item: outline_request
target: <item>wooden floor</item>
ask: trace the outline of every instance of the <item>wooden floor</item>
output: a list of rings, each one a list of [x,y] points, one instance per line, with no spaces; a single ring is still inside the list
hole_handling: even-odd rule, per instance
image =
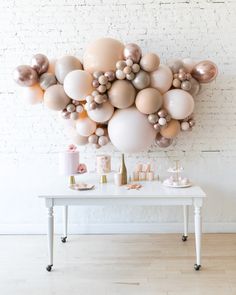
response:
[[[46,272],[45,267],[47,260],[46,236],[0,236],[0,294],[5,295],[63,295],[111,295],[115,294],[140,295],[165,295],[201,295],[236,295],[236,234],[205,234],[203,238],[203,247],[202,270],[197,272],[192,269],[195,261],[194,250],[194,240],[192,234],[187,242],[182,242],[180,236],[175,234],[162,234],[160,235],[96,235],[70,236],[67,244],[62,244],[58,236],[55,241],[55,255],[54,268],[51,273]]]

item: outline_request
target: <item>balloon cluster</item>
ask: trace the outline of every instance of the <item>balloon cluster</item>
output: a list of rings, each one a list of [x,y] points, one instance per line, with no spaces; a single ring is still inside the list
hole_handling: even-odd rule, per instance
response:
[[[195,124],[193,116],[195,102],[193,97],[199,93],[200,83],[208,83],[215,79],[218,71],[216,65],[208,60],[196,62],[188,58],[181,60],[171,60],[168,65],[160,64],[160,57],[154,53],[142,54],[141,48],[136,44],[132,43],[125,45],[119,41],[111,38],[101,38],[89,45],[83,57],[83,62],[73,56],[65,56],[56,60],[50,60],[43,54],[34,55],[29,65],[22,65],[17,67],[14,72],[14,79],[22,88],[22,95],[32,104],[43,102],[46,107],[61,112],[62,117],[72,122],[73,138],[76,144],[81,145],[89,143],[98,148],[107,144],[110,140],[117,149],[123,152],[139,152],[148,149],[154,141],[158,146],[165,148],[172,144],[175,137],[182,131],[190,131]]]

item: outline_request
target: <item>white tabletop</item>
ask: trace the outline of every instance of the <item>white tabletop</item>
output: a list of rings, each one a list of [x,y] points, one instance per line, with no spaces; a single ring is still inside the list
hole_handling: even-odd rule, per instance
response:
[[[132,197],[137,198],[148,197],[152,198],[163,197],[197,197],[202,198],[207,196],[202,189],[198,186],[193,186],[186,188],[173,188],[165,187],[161,182],[155,181],[147,181],[139,182],[143,187],[139,190],[133,190],[135,189],[128,190],[126,186],[116,186],[111,182],[104,184],[99,184],[97,179],[93,181],[90,179],[85,183],[95,184],[95,188],[91,190],[81,191],[73,190],[68,187],[65,180],[65,183],[53,188],[50,190],[39,195],[39,197],[44,198],[63,198],[67,197],[74,198],[92,198],[96,197],[111,198],[121,198]]]

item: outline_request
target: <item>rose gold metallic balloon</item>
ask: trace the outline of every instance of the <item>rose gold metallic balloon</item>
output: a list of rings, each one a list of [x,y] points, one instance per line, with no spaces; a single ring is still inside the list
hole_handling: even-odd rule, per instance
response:
[[[48,58],[45,55],[41,54],[37,54],[33,56],[31,62],[31,67],[40,75],[46,72],[47,72],[49,66],[49,62]]]
[[[141,49],[138,45],[133,43],[128,43],[130,44],[125,45],[124,51],[124,55],[125,59],[131,59],[133,62],[138,63],[140,59],[142,54]]]
[[[20,65],[14,70],[13,77],[16,83],[20,85],[20,86],[24,86],[29,87],[35,85],[38,81],[38,75],[36,71],[34,69],[27,65]]]
[[[195,78],[198,82],[203,83],[208,83],[215,79],[218,73],[218,70],[216,65],[213,62],[206,60],[204,61],[202,61],[196,65],[193,69],[192,73],[191,73],[194,79]]]
[[[158,146],[162,148],[165,148],[171,145],[173,141],[174,140],[170,138],[166,138],[161,135],[162,134],[157,134],[156,139],[155,141]]]

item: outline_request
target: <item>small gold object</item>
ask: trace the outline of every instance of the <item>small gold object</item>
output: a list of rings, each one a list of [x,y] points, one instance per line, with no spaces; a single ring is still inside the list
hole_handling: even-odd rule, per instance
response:
[[[69,182],[70,186],[76,185],[75,184],[75,177],[74,176],[70,176],[69,178]]]
[[[101,185],[102,184],[107,183],[107,176],[105,175],[101,175],[100,180]]]

